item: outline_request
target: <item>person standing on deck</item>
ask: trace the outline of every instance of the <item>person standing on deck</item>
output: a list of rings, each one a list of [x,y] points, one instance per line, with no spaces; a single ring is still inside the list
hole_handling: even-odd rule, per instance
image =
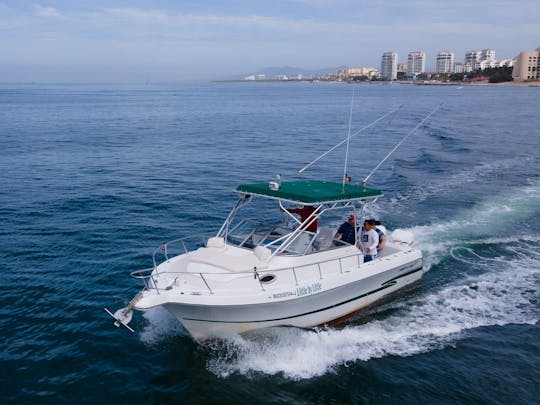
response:
[[[356,245],[356,227],[355,214],[349,214],[348,221],[343,223],[338,229],[337,233],[335,234],[334,239],[341,239],[342,241],[352,245]]]
[[[377,256],[377,247],[379,243],[379,236],[375,229],[374,220],[365,220],[364,225],[361,232],[361,247],[364,254],[364,263],[371,261]]]
[[[299,215],[301,224],[304,224],[313,213],[316,209],[316,207],[307,205],[305,206],[289,209],[285,209],[290,213]],[[311,216],[311,221],[309,225],[305,227],[305,231],[317,233],[318,222],[317,219],[313,219]]]
[[[384,232],[376,226],[381,225],[381,222],[373,219],[369,220],[373,223],[373,228],[377,233],[379,237],[379,243],[377,247],[377,251],[380,252],[385,247],[387,240],[387,239]]]

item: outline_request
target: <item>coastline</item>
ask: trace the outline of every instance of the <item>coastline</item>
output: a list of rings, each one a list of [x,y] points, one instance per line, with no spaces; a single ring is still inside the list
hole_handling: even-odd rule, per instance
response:
[[[426,85],[445,86],[496,86],[519,87],[540,87],[540,81],[530,82],[509,82],[491,83],[486,81],[478,82],[420,82],[404,81],[399,81],[400,84]]]
[[[423,82],[417,81],[396,81],[392,82],[388,81],[367,81],[363,82],[359,82],[356,84],[375,85],[389,85],[393,84],[412,85],[423,86],[421,85],[436,86],[495,86],[518,87],[540,87],[540,81],[530,82],[509,82],[491,83],[486,81],[478,82],[449,82],[427,81]],[[298,83],[302,82],[307,83],[338,83],[349,84],[354,82],[349,81],[327,80],[309,79],[279,80],[275,79],[261,80],[252,80],[235,79],[231,80],[212,80],[211,83]]]

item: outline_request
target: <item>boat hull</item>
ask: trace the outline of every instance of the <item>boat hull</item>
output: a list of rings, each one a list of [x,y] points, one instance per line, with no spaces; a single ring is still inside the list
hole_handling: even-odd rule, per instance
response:
[[[235,334],[239,334],[258,329],[278,326],[311,327],[328,324],[333,324],[343,321],[363,308],[388,295],[420,279],[422,275],[422,259],[420,258],[397,268],[392,269],[333,288],[320,291],[316,293],[297,298],[265,303],[238,305],[201,305],[172,302],[166,303],[162,306],[176,317],[195,340],[201,341],[214,337],[219,337]]]

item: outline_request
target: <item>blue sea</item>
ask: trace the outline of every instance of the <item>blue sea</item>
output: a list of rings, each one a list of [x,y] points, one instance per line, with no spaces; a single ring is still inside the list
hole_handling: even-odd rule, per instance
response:
[[[540,88],[484,86],[351,85],[334,83],[243,83],[151,84],[146,85],[0,84],[0,252],[2,263],[0,306],[0,402],[5,403],[92,403],[409,404],[528,404],[540,402]],[[398,227],[412,230],[426,260],[423,280],[371,307],[340,327],[312,330],[280,328],[259,335],[235,336],[198,345],[164,309],[136,313],[131,324],[136,333],[116,328],[103,308],[120,309],[143,286],[128,273],[152,266],[152,251],[165,241],[202,232],[217,231],[237,197],[232,191],[239,183],[269,181],[278,173],[286,180],[296,179],[298,170],[347,136],[352,101],[351,134],[398,106],[395,113],[350,140],[348,174],[358,183],[437,105],[443,104],[375,173],[368,183],[386,194],[369,213],[391,229]],[[344,145],[311,167],[304,177],[340,181],[344,170]]]

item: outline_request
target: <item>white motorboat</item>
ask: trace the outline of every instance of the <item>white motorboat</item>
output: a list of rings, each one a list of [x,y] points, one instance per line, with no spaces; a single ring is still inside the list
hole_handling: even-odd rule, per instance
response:
[[[132,276],[144,280],[145,286],[126,307],[113,314],[107,310],[116,320],[116,325],[129,327],[133,309],[144,310],[161,306],[174,315],[195,340],[200,340],[276,326],[310,327],[335,324],[346,319],[377,300],[421,278],[422,274],[422,252],[413,247],[413,237],[410,232],[399,230],[392,232],[385,247],[374,260],[364,263],[364,256],[358,247],[333,238],[337,229],[323,226],[324,218],[341,213],[363,212],[366,205],[382,195],[381,191],[363,186],[313,180],[300,180],[239,185],[236,190],[241,196],[218,233],[208,237],[190,237],[169,242],[154,252],[154,268],[133,272]],[[243,218],[240,214],[244,207],[256,199],[272,200],[285,216],[297,222],[294,226],[261,222]],[[312,213],[302,222],[286,210],[291,203],[313,208]],[[174,255],[170,253],[175,246],[181,248],[181,253]],[[161,252],[165,260],[158,265],[156,256]],[[316,223],[320,224],[315,232],[306,231]]]
[[[244,184],[237,187],[240,198],[217,234],[179,239],[167,243],[154,251],[154,266],[150,269],[135,271],[131,275],[144,281],[145,287],[130,302],[128,306],[113,313],[105,309],[115,320],[115,324],[133,330],[128,324],[132,317],[133,309],[144,310],[161,306],[174,315],[195,340],[200,340],[276,326],[311,327],[339,323],[374,302],[420,279],[423,273],[422,252],[413,246],[414,238],[411,232],[398,229],[386,235],[386,245],[372,261],[364,262],[364,255],[358,245],[361,224],[356,224],[351,244],[336,238],[336,214],[364,213],[366,205],[383,195],[381,191],[366,186],[369,179],[400,145],[438,109],[440,105],[431,112],[390,151],[361,184],[351,184],[347,169],[347,159],[350,139],[396,111],[398,107],[351,135],[350,126],[347,138],[301,169],[300,174],[330,152],[346,142],[347,150],[342,183],[314,180],[281,181],[280,177],[267,183]],[[241,217],[245,206],[255,199],[262,199],[297,223],[290,227],[287,220],[280,224]],[[301,205],[310,212],[299,220],[290,212],[289,204]],[[165,259],[158,264],[157,255],[161,252]],[[176,248],[180,248],[179,252],[171,253]]]

